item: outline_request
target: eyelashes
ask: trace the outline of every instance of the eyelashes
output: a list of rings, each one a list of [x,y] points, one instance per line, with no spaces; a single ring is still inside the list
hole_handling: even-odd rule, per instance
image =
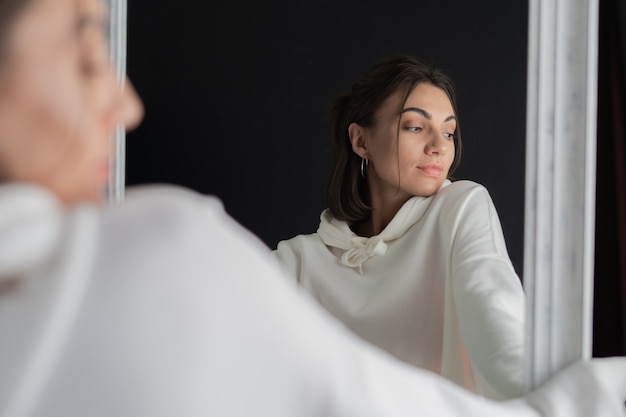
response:
[[[404,127],[404,130],[413,133],[419,133],[423,131],[423,127],[417,126],[408,126]],[[452,132],[444,132],[446,131],[442,132],[443,136],[450,140],[454,139],[456,135],[456,131]]]
[[[94,62],[88,61],[80,64],[80,70],[82,75],[87,76],[92,76],[96,75],[99,71],[100,70],[100,66],[96,63]]]
[[[92,42],[83,44],[80,52],[80,58],[79,67],[81,74],[87,77],[99,75],[102,71],[104,71],[110,66],[110,62],[107,49],[104,45],[94,41]]]

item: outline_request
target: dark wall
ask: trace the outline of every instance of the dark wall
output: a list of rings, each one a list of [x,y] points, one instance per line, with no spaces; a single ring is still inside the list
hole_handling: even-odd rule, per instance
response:
[[[396,53],[408,53],[427,59],[448,73],[456,83],[464,145],[464,158],[456,177],[479,181],[489,189],[500,215],[511,256],[519,274],[522,270],[527,17],[527,2],[441,0],[436,2],[319,0],[178,2],[154,0],[148,4],[130,1],[128,28],[128,73],[145,102],[147,116],[142,126],[129,135],[127,153],[127,184],[162,182],[181,184],[204,193],[220,196],[228,212],[272,247],[280,240],[316,230],[323,205],[323,191],[329,168],[330,141],[327,111],[333,97],[350,86],[355,79],[381,57]]]
[[[593,356],[626,355],[626,213],[624,209],[626,205],[626,124],[626,31],[623,27],[626,23],[626,7],[622,0],[603,0],[599,3],[600,26],[599,35],[597,152],[595,246],[594,327]]]

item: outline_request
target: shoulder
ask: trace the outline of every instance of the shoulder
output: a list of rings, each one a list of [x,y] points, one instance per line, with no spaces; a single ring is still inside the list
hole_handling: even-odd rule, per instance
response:
[[[492,205],[492,201],[488,191],[482,184],[467,180],[458,180],[440,189],[434,196],[433,203],[444,211],[456,211],[469,209],[473,206]]]
[[[283,264],[286,263],[290,264],[295,261],[295,258],[299,258],[302,254],[315,247],[319,246],[322,242],[317,233],[311,234],[302,234],[279,242],[276,249],[273,253]]]
[[[225,220],[231,222],[218,198],[201,194],[178,186],[160,185],[150,185],[132,188],[127,192],[123,203],[106,208],[103,212],[103,219],[107,226],[134,229],[138,227],[146,227],[156,233],[173,233],[177,231],[183,231],[188,228],[194,229],[209,224],[217,226]]]
[[[127,200],[118,207],[112,207],[103,220],[98,257],[94,265],[95,279],[100,293],[123,294],[129,309],[139,300],[152,297],[156,300],[167,299],[184,304],[196,300],[200,303],[206,303],[213,299],[217,304],[239,295],[243,297],[257,293],[258,286],[275,280],[282,274],[278,265],[271,257],[269,249],[253,234],[240,225],[224,211],[219,200],[186,190],[174,188],[149,187],[132,193]],[[220,299],[219,294],[230,293],[230,298]]]
[[[303,234],[297,235],[291,238],[279,242],[277,246],[276,252],[280,253],[285,252],[298,252],[318,246],[323,243],[320,235],[320,231],[324,226],[333,223],[337,228],[337,223],[342,223],[333,219],[328,209],[322,211],[320,218],[320,224],[317,233]]]
[[[279,242],[276,249],[272,254],[278,261],[285,275],[290,276],[298,281],[300,280],[300,273],[305,257],[315,259],[320,249],[325,247],[321,239],[317,233],[305,234],[298,235],[290,239]]]
[[[130,213],[136,210],[146,213],[168,213],[174,216],[182,214],[190,214],[201,209],[207,214],[220,215],[224,213],[223,205],[218,198],[201,194],[185,188],[171,185],[148,185],[144,186],[131,188],[127,193],[123,205],[123,210]]]
[[[219,253],[256,251],[268,253],[268,249],[259,239],[240,225],[226,213],[220,200],[216,197],[204,195],[181,187],[173,186],[152,185],[139,187],[129,190],[123,204],[105,209],[102,218],[103,245],[108,245],[115,253],[120,251],[109,246],[122,247],[126,250],[141,253],[153,252],[153,256],[160,253],[170,259],[198,256],[198,250],[205,252],[204,256],[213,258]]]
[[[473,181],[467,180],[459,180],[453,182],[439,190],[435,196],[435,198],[458,199],[462,199],[474,196],[475,195],[488,195],[487,189],[482,185]]]
[[[194,387],[218,386],[234,362],[222,359],[229,354],[236,363],[242,359],[232,353],[242,346],[249,346],[267,334],[259,330],[263,324],[270,323],[275,316],[264,320],[267,308],[285,308],[284,293],[292,290],[280,278],[280,271],[256,238],[228,216],[217,199],[174,187],[143,187],[129,192],[126,201],[119,205],[102,209],[103,219],[99,257],[93,269],[92,278],[66,346],[68,359],[56,368],[52,380],[68,394],[82,388],[84,381],[75,375],[89,375],[92,381],[86,393],[94,399],[84,405],[106,407],[97,393],[105,391],[123,397],[136,381],[146,381],[145,401],[138,403],[146,416],[160,413],[151,407],[160,393],[173,391],[171,375],[181,376]],[[180,401],[181,410],[190,403],[188,395],[174,396],[167,401]],[[198,404],[207,399],[205,395],[190,402]],[[167,360],[173,355],[185,359],[180,361]],[[73,352],[91,352],[86,357]],[[127,366],[109,366],[121,361]],[[193,393],[204,393],[194,388]]]
[[[299,248],[304,248],[311,245],[315,245],[321,242],[317,233],[310,234],[305,234],[297,235],[289,239],[284,240],[279,242],[277,246],[277,250],[280,248],[286,249],[289,248],[295,250]]]
[[[463,180],[459,180],[454,182],[438,191],[433,200],[432,205],[435,211],[439,214],[438,218],[444,224],[455,227],[460,223],[480,221],[490,221],[496,217],[496,212],[490,195],[487,189],[482,185],[473,181]]]

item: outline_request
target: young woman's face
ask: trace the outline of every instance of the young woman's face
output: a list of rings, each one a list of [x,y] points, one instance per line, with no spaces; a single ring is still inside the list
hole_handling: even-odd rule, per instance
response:
[[[443,90],[428,83],[423,83],[416,86],[402,107],[405,92],[398,92],[390,96],[376,113],[374,126],[362,130],[366,156],[369,160],[368,177],[370,189],[391,195],[404,197],[433,195],[440,187],[447,177],[455,155],[454,135],[457,122],[452,105],[447,95]]]
[[[7,60],[0,68],[0,181],[20,181],[34,183],[44,186],[66,203],[100,200],[103,188],[107,181],[110,152],[110,133],[118,122],[131,129],[140,121],[142,114],[141,103],[128,83],[122,92],[117,84],[115,72],[109,64],[105,33],[107,14],[99,0],[30,0],[13,23],[6,40]]]

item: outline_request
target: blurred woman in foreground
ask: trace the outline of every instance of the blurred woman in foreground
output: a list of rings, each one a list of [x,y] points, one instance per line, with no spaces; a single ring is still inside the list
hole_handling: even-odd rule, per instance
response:
[[[576,364],[537,392],[523,399],[504,403],[485,401],[428,372],[411,369],[352,337],[281,278],[261,244],[226,216],[218,201],[175,187],[147,187],[130,192],[122,206],[106,207],[98,205],[108,166],[108,133],[119,121],[131,129],[141,118],[141,104],[130,88],[120,92],[108,63],[104,34],[105,12],[97,0],[0,0],[1,56],[0,95],[0,416],[400,416],[407,415],[470,416],[622,416],[626,385],[626,362],[618,359]]]

